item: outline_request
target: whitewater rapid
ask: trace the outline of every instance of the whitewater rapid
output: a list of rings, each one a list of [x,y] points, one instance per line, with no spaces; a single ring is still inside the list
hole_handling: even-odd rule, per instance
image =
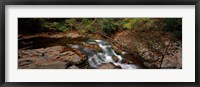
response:
[[[73,45],[73,49],[74,48],[78,49],[85,54],[87,54],[88,60],[88,64],[89,62],[90,67],[95,68],[97,68],[103,64],[108,63],[112,63],[117,66],[119,66],[123,69],[135,69],[139,68],[139,66],[132,64],[128,64],[122,63],[120,62],[124,59],[123,58],[122,56],[117,54],[109,43],[103,40],[95,40],[87,43],[90,44],[98,44],[98,45],[101,49],[103,51],[98,52],[100,51],[91,50],[90,48],[84,48],[78,45]],[[118,59],[118,61],[114,61],[113,56],[116,56]],[[122,51],[123,54],[127,52],[124,52]]]

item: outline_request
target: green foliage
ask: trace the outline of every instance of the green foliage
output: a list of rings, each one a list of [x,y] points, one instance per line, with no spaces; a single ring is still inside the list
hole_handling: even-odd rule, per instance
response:
[[[110,35],[115,33],[119,31],[127,30],[137,30],[141,31],[152,30],[157,30],[169,32],[173,32],[175,36],[180,37],[181,37],[182,33],[182,19],[180,18],[19,18],[19,33],[34,33],[52,30],[60,31],[77,30],[81,32],[79,33],[85,34],[98,32],[102,32],[109,36]]]
[[[76,23],[76,19],[66,19],[65,21],[65,25],[71,27],[72,29],[73,25],[74,27]]]
[[[55,23],[55,28],[60,31],[66,31],[70,29],[63,24],[65,23],[63,23],[57,22],[59,23]]]
[[[83,20],[82,18],[82,24],[88,26],[86,25],[90,25],[93,21],[93,20],[88,18],[84,18]]]
[[[132,30],[138,27],[138,25],[142,24],[142,23],[146,24],[145,23],[150,21],[150,19],[148,18],[127,18],[129,19],[122,20],[122,26],[125,30],[126,29]]]
[[[128,29],[132,29],[132,24],[128,22],[124,22],[123,24],[123,28]]]
[[[110,34],[115,32],[116,28],[116,26],[114,24],[114,19],[103,19],[103,25],[102,26],[103,32],[107,34],[107,35],[111,35]]]

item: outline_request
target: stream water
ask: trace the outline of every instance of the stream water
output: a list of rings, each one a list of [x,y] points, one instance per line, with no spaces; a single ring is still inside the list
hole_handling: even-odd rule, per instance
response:
[[[92,50],[88,48],[84,48],[78,45],[74,45],[71,47],[78,49],[84,53],[85,55],[86,53],[88,58],[88,62],[90,66],[90,67],[94,68],[98,68],[101,65],[107,63],[112,63],[117,66],[119,66],[123,69],[133,69],[140,68],[139,66],[132,64],[127,64],[121,63],[121,62],[123,58],[122,56],[117,54],[109,43],[105,41],[101,40],[94,40],[96,41],[87,42],[90,44],[98,44],[102,51],[99,52],[99,51]],[[111,57],[115,56],[119,59],[118,60],[117,62]],[[126,52],[121,52],[124,53]]]
[[[89,64],[90,67],[95,69],[96,68],[100,67],[102,65],[107,63],[111,63],[117,66],[119,66],[123,69],[132,69],[141,68],[141,67],[137,65],[131,64],[122,63],[123,58],[122,56],[117,54],[109,43],[103,40],[89,40],[86,38],[76,38],[72,39],[66,38],[49,38],[40,37],[36,38],[33,38],[29,39],[19,40],[19,49],[23,48],[28,49],[32,49],[45,48],[55,46],[63,46],[67,44],[72,44],[71,47],[79,50],[87,56],[88,60],[87,60]],[[98,45],[100,47],[100,51],[95,49],[90,49],[92,48],[85,47],[79,44],[79,43],[84,42],[88,45]],[[117,61],[113,59],[113,57],[117,58]],[[127,52],[122,52],[122,54],[126,53]]]

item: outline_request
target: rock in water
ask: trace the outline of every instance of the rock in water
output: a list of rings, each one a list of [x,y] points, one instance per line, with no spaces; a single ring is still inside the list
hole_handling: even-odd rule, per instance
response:
[[[115,69],[116,67],[119,68],[112,63],[106,63],[97,68],[100,69]]]
[[[136,53],[125,53],[123,56],[124,58],[122,62],[130,64],[134,64],[140,66],[140,68],[147,68],[143,63],[141,60],[141,57]]]
[[[79,69],[77,66],[73,65],[69,67],[67,68],[69,69]]]
[[[120,59],[116,56],[112,56],[113,60],[116,62],[120,61],[118,60]]]

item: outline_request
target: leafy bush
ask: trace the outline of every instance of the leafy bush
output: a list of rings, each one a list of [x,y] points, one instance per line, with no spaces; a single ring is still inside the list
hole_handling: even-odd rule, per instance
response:
[[[65,23],[63,23],[57,22],[59,23],[55,23],[55,28],[60,31],[66,31],[70,29],[63,24]]]
[[[19,33],[35,33],[52,30],[63,31],[73,30],[77,30],[84,34],[97,32],[102,32],[109,36],[114,33],[120,31],[127,30],[137,30],[141,31],[152,30],[156,30],[170,32],[174,33],[175,36],[180,38],[182,34],[182,19],[180,18],[19,18]]]
[[[115,32],[116,28],[116,26],[114,24],[114,19],[103,19],[103,25],[102,26],[103,32],[107,34],[108,35],[109,35]]]

